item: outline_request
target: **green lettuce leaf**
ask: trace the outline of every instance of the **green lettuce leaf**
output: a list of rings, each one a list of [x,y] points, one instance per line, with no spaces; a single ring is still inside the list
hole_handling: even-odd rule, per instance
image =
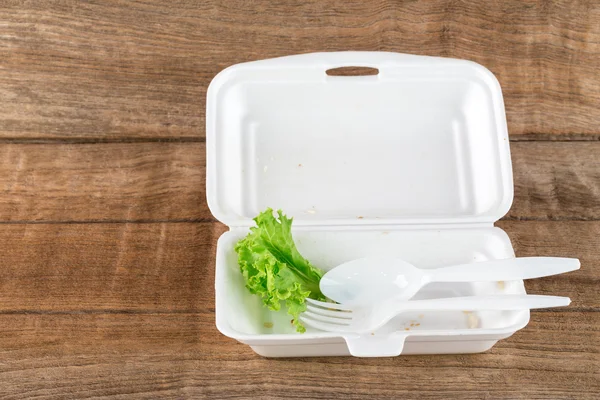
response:
[[[305,332],[305,328],[298,318],[300,314],[306,310],[305,298],[309,297],[318,300],[326,300],[319,288],[319,281],[325,272],[315,267],[298,252],[291,234],[292,218],[287,218],[280,209],[277,213],[279,218],[274,217],[273,210],[269,208],[257,216],[254,220],[258,226],[251,228],[251,232],[236,244],[235,249],[238,255],[238,262],[247,287],[250,292],[261,297],[265,306],[274,311],[279,311],[283,301],[289,313],[293,318],[293,322],[298,332]]]

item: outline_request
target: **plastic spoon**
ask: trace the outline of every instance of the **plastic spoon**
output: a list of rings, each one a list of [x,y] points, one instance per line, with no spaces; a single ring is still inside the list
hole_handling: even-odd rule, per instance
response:
[[[403,260],[388,258],[362,258],[342,264],[329,271],[321,278],[320,289],[325,296],[339,303],[350,306],[374,304],[392,298],[398,301],[410,300],[424,285],[433,282],[506,281],[536,278],[564,273],[579,269],[580,263],[578,259],[572,258],[542,257],[525,257],[500,260],[496,260],[451,266],[434,269],[420,269]]]

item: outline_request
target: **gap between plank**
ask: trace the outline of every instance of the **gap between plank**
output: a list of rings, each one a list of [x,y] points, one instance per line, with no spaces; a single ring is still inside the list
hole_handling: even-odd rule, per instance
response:
[[[0,315],[116,315],[173,315],[178,314],[201,315],[215,312],[215,308],[209,308],[204,311],[190,310],[129,310],[125,309],[103,310],[1,310]],[[600,311],[600,307],[572,307],[564,307],[548,309],[536,309],[531,311],[535,313],[560,312],[570,313],[583,312],[595,313]]]
[[[553,134],[531,133],[509,136],[509,140],[512,142],[581,142],[600,141],[600,134],[580,134],[576,133],[566,134]]]
[[[29,221],[25,220],[9,221],[0,221],[0,225],[18,225],[22,224],[41,225],[47,224],[52,225],[62,224],[66,225],[85,224],[144,224],[167,223],[215,223],[219,221],[214,218],[194,218],[190,219],[160,219],[122,220],[89,220],[71,221],[51,220]]]
[[[112,315],[116,314],[131,315],[158,315],[181,314],[185,314],[200,315],[208,313],[215,313],[215,308],[210,308],[202,312],[195,310],[172,310],[168,311],[160,310],[129,310],[125,309],[105,310],[24,310],[0,310],[0,315]]]
[[[51,145],[74,144],[109,144],[132,143],[140,144],[147,143],[203,143],[207,140],[203,137],[199,137],[151,138],[122,137],[122,138],[55,138],[0,138],[0,144],[47,144]]]
[[[189,219],[150,219],[128,220],[49,220],[29,221],[25,220],[5,221],[0,221],[0,225],[21,225],[25,224],[36,225],[42,225],[46,224],[51,225],[63,224],[65,225],[88,224],[135,224],[176,223],[218,223],[219,221],[215,218],[191,218]],[[505,216],[497,222],[508,221],[526,221],[543,222],[547,221],[556,222],[569,222],[573,221],[588,222],[595,222],[600,221],[600,217],[571,217],[565,216],[557,217],[547,216],[549,217]]]
[[[4,138],[0,137],[0,144],[95,144],[128,143],[202,143],[206,142],[206,137],[175,137],[149,138],[133,137],[111,138],[13,138]],[[510,142],[583,142],[600,141],[600,134],[548,134],[533,133],[525,134],[513,135],[509,137]]]
[[[498,221],[534,221],[541,222],[548,221],[559,222],[582,221],[590,221],[588,222],[600,221],[600,217],[588,217],[566,216],[551,216],[539,217],[517,216],[505,216]]]

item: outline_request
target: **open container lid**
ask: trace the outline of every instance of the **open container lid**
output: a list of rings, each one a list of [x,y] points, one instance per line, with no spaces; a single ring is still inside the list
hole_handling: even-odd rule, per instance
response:
[[[319,226],[381,224],[492,224],[507,212],[512,202],[513,188],[508,136],[501,90],[497,79],[484,67],[470,61],[382,52],[335,52],[299,55],[234,65],[217,74],[209,86],[207,102],[207,196],[210,209],[217,219],[232,227],[253,225],[252,218],[269,206],[294,217],[294,224]],[[377,67],[379,74],[371,76],[328,76],[326,70],[346,66]]]

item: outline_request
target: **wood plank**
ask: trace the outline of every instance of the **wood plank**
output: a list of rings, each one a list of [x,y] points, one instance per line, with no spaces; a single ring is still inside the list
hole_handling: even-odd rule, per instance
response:
[[[214,261],[217,237],[227,229],[219,223],[158,223],[154,224],[29,224],[3,225],[0,231],[0,241],[2,245],[0,279],[0,310],[48,312],[104,310],[116,312],[137,312],[147,310],[158,312],[176,312],[205,310],[214,307]]]
[[[213,220],[206,202],[205,185],[205,143],[109,143],[87,144],[0,144],[0,221],[156,221],[179,220],[198,221]],[[600,143],[596,142],[517,142],[512,144],[515,197],[507,219],[571,219],[596,220],[600,218]]]
[[[510,219],[585,219],[596,220],[600,219],[600,142],[512,142],[511,149],[513,166],[515,195],[513,205],[506,217]]]
[[[0,255],[0,311],[9,312],[98,312],[202,312],[214,308],[214,258],[216,250],[216,239],[227,229],[219,223],[157,223],[150,224],[4,224],[0,230],[0,242],[4,251]],[[597,245],[597,239],[600,235],[600,222],[572,222],[504,221],[499,224],[512,238],[518,256],[546,255],[581,258],[582,270],[563,275],[527,281],[527,290],[533,293],[570,296],[573,301],[572,310],[600,310],[600,298],[596,292],[600,281],[600,250]]]
[[[324,358],[269,360],[253,354],[249,348],[223,336],[215,330],[212,313],[161,315],[86,314],[70,315],[0,315],[0,339],[2,343],[2,362],[0,366],[0,396],[5,399],[58,398],[68,393],[73,398],[113,396],[132,398],[231,398],[300,399],[341,397],[351,399],[373,398],[440,399],[454,398],[461,399],[594,399],[600,391],[598,376],[600,369],[600,313],[578,312],[534,312],[528,326],[484,354],[455,356],[418,356],[374,359],[364,358]]]
[[[459,2],[448,0],[424,2],[396,2],[389,0],[362,2],[337,1],[327,6],[316,0],[298,4],[285,1],[177,1],[148,0],[141,2],[59,2],[55,3],[6,1],[0,7],[0,70],[0,138],[199,138],[204,136],[205,92],[212,77],[225,67],[240,62],[313,51],[358,50],[380,50],[471,59],[486,66],[496,74],[504,92],[510,134],[600,134],[600,82],[597,78],[600,60],[600,3],[591,1],[522,2],[515,0],[505,1]]]
[[[0,144],[0,221],[30,221],[191,220],[213,219],[206,204],[205,185],[205,143],[107,143],[101,144]]]

